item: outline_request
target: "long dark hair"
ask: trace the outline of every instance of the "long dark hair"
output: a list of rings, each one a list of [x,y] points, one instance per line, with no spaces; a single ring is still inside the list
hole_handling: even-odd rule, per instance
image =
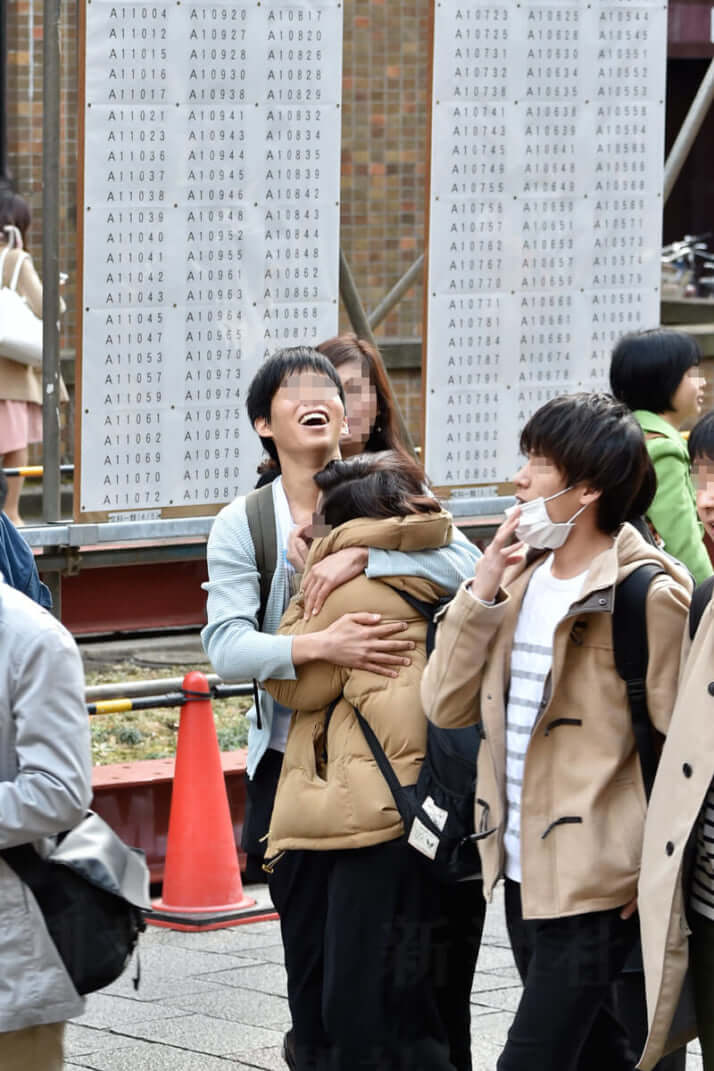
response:
[[[325,356],[338,371],[342,365],[352,362],[361,363],[375,391],[377,399],[377,412],[368,438],[362,449],[362,453],[372,453],[385,450],[398,451],[408,456],[409,452],[399,436],[394,416],[395,405],[393,395],[381,361],[374,347],[368,341],[361,339],[353,332],[327,339],[315,348]]]
[[[22,237],[23,247],[26,243],[26,235],[31,222],[31,213],[28,203],[19,195],[8,191],[0,196],[0,240],[8,241],[8,235],[4,228],[9,225],[17,227]]]
[[[326,524],[334,528],[348,521],[363,517],[380,519],[441,511],[440,503],[425,491],[425,479],[423,470],[417,462],[398,451],[384,451],[375,453],[363,453],[344,460],[338,459],[332,460],[313,478],[322,494],[320,510]]]

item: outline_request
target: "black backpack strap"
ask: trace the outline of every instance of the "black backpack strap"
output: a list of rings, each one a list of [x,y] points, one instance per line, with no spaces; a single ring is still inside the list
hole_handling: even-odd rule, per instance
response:
[[[246,497],[246,515],[251,537],[254,547],[260,587],[260,604],[258,614],[258,629],[262,630],[269,593],[277,563],[277,537],[276,522],[274,510],[272,484],[267,484],[250,492]]]
[[[254,548],[260,588],[260,603],[257,616],[258,631],[262,631],[266,608],[272,582],[277,564],[277,534],[273,500],[272,484],[268,484],[251,491],[245,498],[246,516]],[[257,680],[253,680],[253,690],[258,730],[262,728],[260,698]]]
[[[714,587],[714,576],[711,576],[695,588],[692,597],[689,614],[689,631],[690,639],[693,640],[704,612],[712,597],[712,591]]]
[[[444,596],[434,602],[426,602],[415,597],[403,590],[395,588],[394,589],[408,604],[425,618],[427,622],[426,647],[426,653],[427,659],[431,654],[435,644],[435,638],[437,623],[435,619],[437,615],[452,599],[452,595]]]
[[[406,831],[409,829],[411,817],[405,801],[403,789],[385,752],[372,728],[357,707],[353,706],[357,719],[377,765],[385,780],[392,794]]]
[[[615,664],[618,672],[625,682],[631,711],[632,725],[640,762],[646,796],[649,800],[658,762],[658,756],[647,706],[646,679],[648,660],[648,647],[646,617],[646,603],[649,587],[655,576],[664,572],[662,567],[653,563],[645,563],[637,568],[617,586],[613,617],[613,640]]]

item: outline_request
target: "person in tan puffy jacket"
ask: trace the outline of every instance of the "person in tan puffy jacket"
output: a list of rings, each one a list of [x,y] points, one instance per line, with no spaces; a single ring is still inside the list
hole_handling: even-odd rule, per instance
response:
[[[297,680],[267,680],[266,687],[281,704],[295,709],[270,826],[267,855],[273,869],[290,864],[294,876],[289,888],[280,887],[276,908],[280,912],[295,1038],[296,1067],[390,1071],[405,1067],[448,1071],[453,1067],[432,984],[432,940],[439,895],[415,852],[407,843],[395,801],[369,749],[353,708],[358,708],[373,729],[403,786],[415,784],[425,752],[427,723],[419,701],[419,684],[426,660],[426,620],[399,595],[400,589],[433,603],[445,590],[424,577],[406,575],[374,580],[361,574],[330,593],[319,613],[306,616],[300,596],[287,609],[278,632],[295,636],[327,630],[346,610],[380,613],[383,621],[403,620],[412,649],[404,666],[392,678],[317,660],[297,668]],[[331,463],[314,478],[321,490],[318,508],[329,531],[312,543],[305,570],[342,548],[365,546],[411,552],[447,546],[451,538],[451,518],[425,490],[419,465],[386,451]]]

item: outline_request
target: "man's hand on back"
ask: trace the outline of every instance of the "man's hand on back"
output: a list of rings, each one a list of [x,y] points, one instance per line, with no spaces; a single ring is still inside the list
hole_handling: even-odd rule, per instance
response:
[[[414,641],[395,638],[408,627],[405,621],[381,623],[381,615],[364,612],[344,614],[324,630],[313,633],[294,637],[292,651],[294,666],[318,659],[337,665],[367,670],[383,676],[396,677],[400,667],[411,664],[411,659],[404,653],[414,649]]]

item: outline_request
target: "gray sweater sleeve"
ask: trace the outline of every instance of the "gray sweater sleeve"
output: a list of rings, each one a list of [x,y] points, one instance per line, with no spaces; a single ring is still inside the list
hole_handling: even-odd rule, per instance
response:
[[[244,498],[239,498],[229,505],[217,517],[210,535],[207,554],[209,579],[204,586],[207,592],[207,624],[201,633],[204,648],[216,672],[226,681],[275,678],[280,679],[295,679],[295,669],[292,660],[292,637],[272,635],[278,626],[283,609],[281,581],[282,572],[278,567],[269,595],[262,632],[258,630],[257,617],[260,604],[260,588],[255,553],[246,516]]]
[[[454,526],[454,534],[451,543],[443,548],[412,552],[390,551],[373,548],[369,549],[368,565],[365,571],[368,578],[376,578],[403,575],[415,576],[430,580],[441,585],[445,590],[455,592],[462,582],[474,574],[475,564],[481,554],[477,547],[473,544]]]

